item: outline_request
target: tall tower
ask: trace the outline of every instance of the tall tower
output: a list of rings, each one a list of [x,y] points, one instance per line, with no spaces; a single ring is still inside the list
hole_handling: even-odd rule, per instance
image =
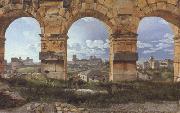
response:
[[[149,60],[150,68],[153,69],[154,69],[154,57],[152,55]]]
[[[73,55],[73,57],[72,61],[75,63],[77,59],[77,56],[75,55]]]

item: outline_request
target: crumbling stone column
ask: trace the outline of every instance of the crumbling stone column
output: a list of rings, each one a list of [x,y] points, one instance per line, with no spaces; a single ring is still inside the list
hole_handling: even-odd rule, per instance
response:
[[[4,65],[5,61],[4,63],[4,57],[5,47],[4,46],[5,42],[5,38],[4,37],[0,37],[0,75],[2,76],[4,73],[5,68],[4,70],[5,66]]]
[[[59,34],[51,34],[50,36],[46,36],[46,38],[42,38],[42,52],[40,53],[40,57],[42,69],[41,71],[49,78],[59,79],[62,80],[66,80],[66,69],[67,71],[66,64],[66,57],[67,59],[66,50],[66,40],[65,35]]]
[[[116,82],[121,81],[131,81],[136,79],[137,78],[136,73],[137,75],[136,64],[137,59],[138,61],[137,46],[137,34],[131,33],[121,33],[117,32],[113,34],[110,40],[110,68],[111,66],[110,73],[110,81]]]
[[[180,36],[175,36],[174,39],[174,81],[176,82],[180,81]]]

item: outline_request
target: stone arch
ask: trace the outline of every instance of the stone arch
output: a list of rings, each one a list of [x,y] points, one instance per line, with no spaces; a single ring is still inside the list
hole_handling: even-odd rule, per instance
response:
[[[116,27],[118,24],[118,19],[117,10],[112,10],[113,0],[102,0],[104,1],[98,0],[93,0],[89,1],[85,0],[75,0],[73,1],[63,1],[61,5],[64,8],[61,8],[58,10],[51,8],[52,9],[48,9],[50,15],[51,14],[56,15],[56,14],[59,16],[58,19],[60,22],[62,26],[60,27],[63,28],[59,31],[63,34],[66,34],[72,24],[72,23],[81,18],[86,17],[93,17],[98,19],[102,21],[112,28],[114,29],[118,28]]]
[[[156,17],[160,17],[164,19],[169,22],[173,31],[175,36],[174,39],[174,73],[174,81],[179,81],[176,79],[179,79],[180,75],[180,58],[179,60],[180,54],[180,36],[179,32],[180,24],[180,1],[178,0],[165,0],[161,1],[153,0],[137,0],[136,7],[137,5],[136,11],[134,15],[138,15],[136,16],[140,19],[146,17],[154,16]]]
[[[95,11],[92,12],[84,13],[79,13],[73,17],[68,22],[67,29],[66,27],[65,34],[69,33],[68,32],[68,31],[73,23],[78,20],[85,17],[92,17],[100,20],[100,22],[102,22],[106,27],[109,33],[110,36],[114,31],[115,33],[115,28],[113,24],[112,23],[108,21],[108,17],[99,12]]]
[[[60,0],[62,1],[54,0],[52,1],[48,0],[42,2],[40,9],[42,11],[41,15],[46,18],[44,18],[45,28],[45,32],[44,37],[42,41],[42,46],[41,57],[43,72],[48,72],[47,75],[49,77],[59,79],[66,79],[66,73],[67,69],[66,65],[67,63],[66,58],[67,50],[67,33],[72,23],[79,19],[83,17],[93,17],[98,19],[104,22],[108,27],[111,35],[110,42],[111,47],[110,52],[112,56],[110,56],[111,60],[111,80],[117,81],[135,79],[136,71],[135,63],[137,58],[136,49],[135,44],[136,46],[136,37],[137,35],[134,29],[136,28],[136,24],[138,22],[138,18],[136,16],[132,16],[133,7],[132,0],[119,0],[121,1],[113,0]],[[131,76],[122,76],[125,74],[129,75]],[[128,65],[131,68],[126,69]],[[134,20],[135,24],[131,24]],[[128,56],[132,56],[133,57],[128,57]],[[112,76],[115,76],[114,79]],[[123,56],[127,56],[127,58]]]
[[[44,27],[43,21],[40,16],[39,11],[38,13],[37,7],[34,3],[33,1],[31,4],[27,4],[21,1],[15,2],[5,1],[3,5],[1,3],[0,14],[0,61],[3,63],[0,63],[0,74],[2,75],[4,72],[4,56],[5,48],[4,50],[5,45],[4,47],[5,41],[5,34],[6,30],[11,23],[12,22],[18,18],[23,17],[32,17],[36,19],[39,23],[41,28],[41,32],[43,33],[43,30],[42,30]]]
[[[12,22],[18,18],[23,17],[30,17],[34,18],[39,22],[40,26],[43,30],[44,26],[44,24],[42,19],[39,13],[39,11],[32,6],[26,6],[26,7],[22,4],[13,4],[15,5],[9,4],[8,6],[4,6],[4,7],[0,9],[1,14],[0,15],[0,21],[1,29],[0,31],[2,36],[5,32],[5,31],[10,24]]]
[[[160,17],[177,26],[180,27],[180,20],[179,22],[180,16],[180,8],[179,6],[180,4],[178,0],[165,0],[161,1],[149,0],[137,0],[137,12],[136,10],[135,15],[137,15],[137,17],[141,18],[149,16],[155,16]]]
[[[44,44],[46,47],[42,52],[42,56],[47,56],[42,58],[45,62],[44,68],[48,70],[51,70],[49,76],[57,75],[54,78],[60,79],[65,78],[64,76],[66,72],[65,61],[66,56],[64,56],[66,50],[62,49],[64,47],[66,47],[67,36],[66,35],[69,28],[73,22],[83,17],[91,16],[99,19],[105,23],[112,28],[112,42],[111,40],[112,48],[113,60],[115,60],[117,64],[113,64],[116,68],[112,66],[114,73],[115,79],[121,80],[125,78],[124,73],[129,75],[128,71],[124,71],[122,67],[124,65],[131,65],[128,67],[133,69],[129,70],[135,72],[130,75],[135,73],[136,66],[135,61],[137,60],[136,47],[136,40],[137,34],[136,34],[140,19],[147,16],[159,16],[176,25],[180,27],[179,20],[179,0],[59,0],[61,1],[55,0],[47,0],[41,2],[40,10],[42,11],[41,14],[44,18],[45,28]],[[51,67],[56,66],[54,65],[58,64],[59,71],[52,69]],[[123,56],[131,56],[126,59],[122,59]],[[63,45],[63,47],[59,48],[59,45]],[[59,76],[63,74],[63,78]],[[59,62],[55,64],[54,62]],[[55,41],[56,43],[56,48],[55,45]]]
[[[41,20],[38,18],[37,18],[30,14],[26,12],[24,12],[20,10],[19,11],[15,10],[17,11],[12,11],[9,13],[5,14],[5,16],[4,17],[0,17],[1,33],[2,36],[5,35],[5,32],[9,25],[15,20],[22,17],[31,17],[35,19],[39,22],[41,29],[43,29],[44,25],[42,21],[43,20]]]
[[[136,53],[136,48],[134,45],[134,43],[136,43],[136,34],[133,32],[132,31],[133,27],[131,26],[132,29],[122,29],[127,26],[125,26],[121,24],[118,23],[119,19],[116,21],[109,21],[111,20],[110,18],[112,17],[109,17],[98,11],[94,10],[88,10],[88,12],[81,12],[83,11],[78,12],[74,15],[76,16],[71,16],[71,19],[66,22],[68,23],[65,32],[62,34],[67,34],[68,31],[71,25],[76,21],[84,17],[93,17],[98,19],[104,23],[107,27],[109,32],[110,46],[110,67],[111,67],[109,75],[110,81],[116,81],[131,80],[135,79],[135,73],[136,75],[135,68],[135,64],[134,59],[135,61],[137,57],[135,51]],[[131,60],[130,62],[126,61],[127,59],[121,59],[119,61],[118,57],[125,57],[129,55],[132,55],[132,57],[127,60],[132,59]],[[121,20],[129,21],[133,19],[128,15],[125,15],[128,16],[128,20],[124,19]],[[122,51],[119,49],[124,46],[125,48],[122,49]],[[128,70],[126,66],[130,66],[130,68]],[[124,74],[125,73],[129,76],[123,76]],[[127,39],[127,43],[123,42]],[[66,58],[67,56],[67,49],[66,51]],[[129,49],[124,49],[127,47]],[[127,24],[128,28],[130,27]],[[123,69],[125,69],[126,67],[126,70]],[[115,18],[114,20],[116,20]],[[136,21],[135,19],[134,21]],[[66,42],[67,44],[67,41]]]
[[[112,34],[116,32],[116,28],[114,24],[113,26],[113,23],[109,21],[109,17],[106,16],[108,15],[105,15],[98,11],[90,10],[92,11],[84,12],[79,12],[75,15],[69,20],[66,22],[68,23],[66,29],[65,29],[63,34],[65,34],[65,36],[68,32],[68,31],[74,22],[75,22],[82,18],[87,17],[92,17],[97,19],[104,25],[105,25],[108,31],[108,35],[109,35],[108,39],[110,40],[112,36]],[[66,59],[67,57],[67,46],[66,48],[66,53],[65,51],[66,55]],[[112,58],[111,55],[112,55],[111,53],[109,58],[111,59]],[[65,62],[66,66],[67,64],[67,58]],[[65,39],[66,44],[67,45],[67,39]],[[111,47],[112,46],[108,47],[111,48]]]

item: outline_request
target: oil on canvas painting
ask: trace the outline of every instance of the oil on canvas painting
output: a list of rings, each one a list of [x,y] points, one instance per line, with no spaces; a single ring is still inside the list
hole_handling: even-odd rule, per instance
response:
[[[0,113],[180,113],[180,32],[180,0],[0,0]]]

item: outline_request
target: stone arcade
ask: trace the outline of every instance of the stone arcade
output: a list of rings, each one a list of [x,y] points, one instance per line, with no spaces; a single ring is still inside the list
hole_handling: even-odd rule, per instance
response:
[[[110,81],[118,82],[124,80],[136,80],[136,62],[138,58],[137,51],[137,36],[136,32],[140,21],[143,17],[152,16],[156,16],[161,17],[165,19],[170,22],[174,30],[175,38],[175,57],[174,68],[175,72],[174,76],[174,80],[177,81],[180,76],[180,36],[179,32],[180,22],[180,0],[0,0],[0,71],[3,75],[4,65],[3,67],[4,58],[4,54],[5,32],[10,23],[14,20],[20,17],[33,17],[38,20],[41,26],[41,50],[40,57],[42,68],[42,72],[47,74],[49,77],[59,79],[66,79],[67,67],[67,33],[72,23],[81,18],[86,17],[93,17],[98,19],[105,23],[109,31],[110,47]]]

